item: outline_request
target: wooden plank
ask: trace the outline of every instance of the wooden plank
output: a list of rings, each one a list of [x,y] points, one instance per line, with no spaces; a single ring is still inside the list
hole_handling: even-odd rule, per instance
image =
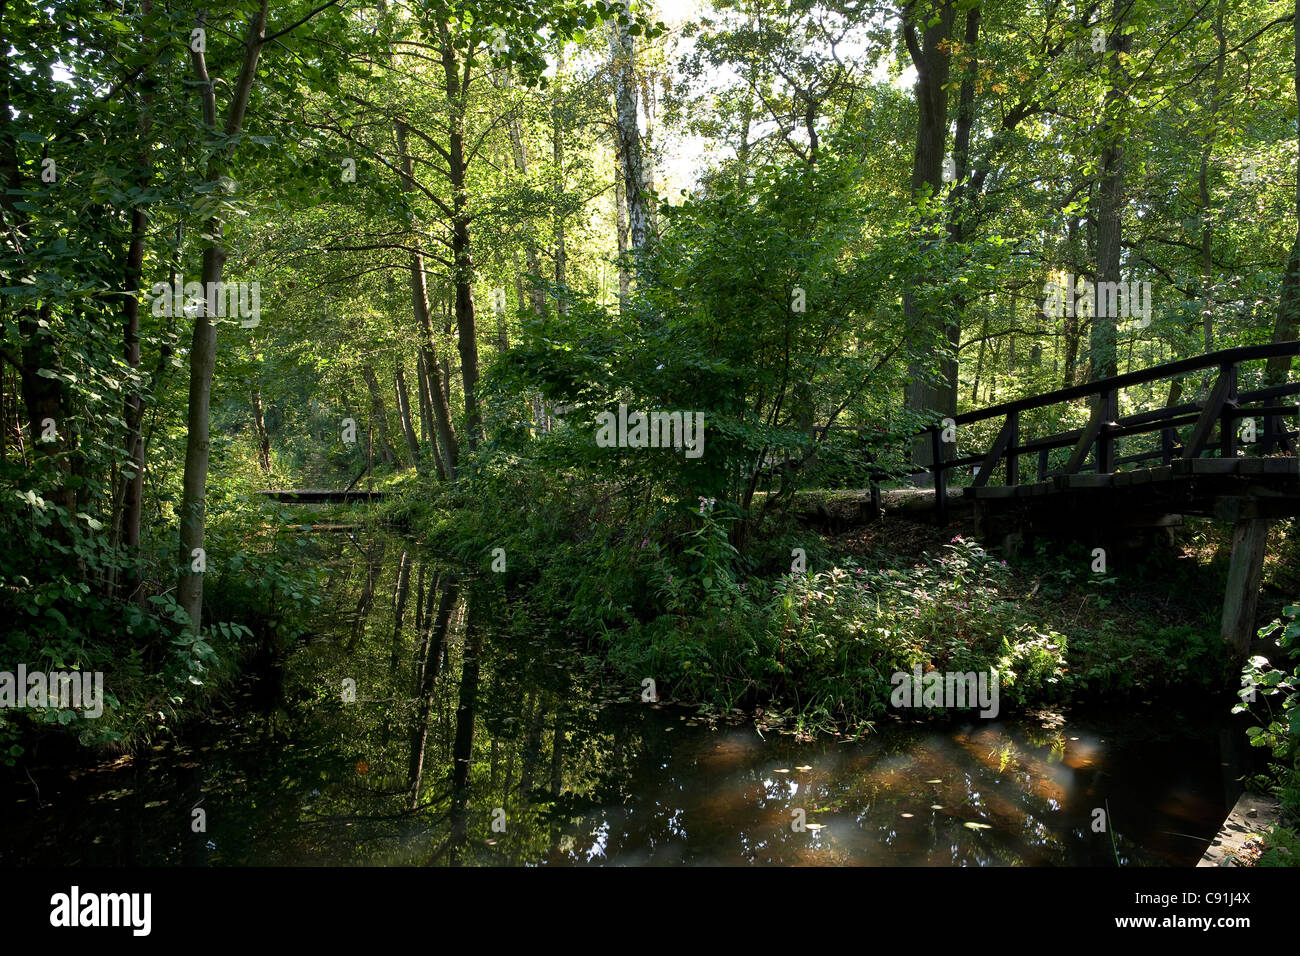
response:
[[[1067,474],[1074,474],[1078,472],[1105,424],[1105,414],[1107,410],[1104,402],[1098,402],[1094,408],[1088,424],[1083,430],[1073,449],[1065,470]]]
[[[1240,460],[1239,470],[1240,474],[1293,475],[1300,475],[1300,460],[1292,457],[1279,457],[1277,458],[1244,458]]]
[[[1236,521],[1232,534],[1232,550],[1221,620],[1221,639],[1233,649],[1236,655],[1243,658],[1249,654],[1251,642],[1255,635],[1255,619],[1265,548],[1270,523],[1268,519],[1249,518]]]
[[[1202,458],[1191,460],[1186,463],[1190,468],[1190,473],[1196,475],[1224,475],[1235,474],[1239,472],[1240,460],[1233,458]]]
[[[974,487],[970,489],[976,499],[1001,499],[1016,497],[1016,488],[1011,486],[985,486],[983,487]]]
[[[1072,490],[1110,488],[1114,486],[1114,475],[1108,474],[1074,474],[1058,476],[1054,479],[1057,490]]]
[[[973,483],[974,487],[983,487],[987,484],[993,469],[1001,459],[1012,441],[1016,430],[1016,416],[1010,413],[995,439],[989,451],[980,464],[978,473]]]
[[[1197,422],[1184,448],[1183,459],[1196,459],[1207,445],[1215,424],[1220,418],[1230,394],[1235,393],[1235,366],[1226,364],[1220,367],[1220,372]]]

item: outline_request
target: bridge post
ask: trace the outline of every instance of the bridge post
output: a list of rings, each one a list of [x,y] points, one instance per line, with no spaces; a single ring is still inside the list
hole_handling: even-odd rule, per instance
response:
[[[1237,409],[1237,365],[1231,364],[1222,367],[1221,372],[1227,383],[1224,402],[1220,415],[1220,432],[1221,458],[1234,458],[1237,454],[1237,434],[1235,413]]]
[[[1117,390],[1112,388],[1098,397],[1099,406],[1097,411],[1101,418],[1101,424],[1096,441],[1096,464],[1097,474],[1111,474],[1114,470],[1114,440],[1109,433],[1109,427],[1115,423],[1118,417]]]
[[[1278,416],[1270,414],[1263,416],[1263,426],[1256,449],[1256,454],[1261,457],[1271,454],[1278,442],[1279,429]]]
[[[1161,435],[1161,465],[1168,465],[1173,461],[1175,450],[1175,438],[1174,429],[1170,428],[1163,428],[1160,433]]]
[[[941,440],[941,432],[939,426],[934,426],[931,430],[932,468],[937,520],[941,527],[946,525],[947,521],[946,486],[946,471],[944,467],[943,444]]]
[[[1019,443],[1019,411],[1010,411],[1007,416],[1007,424],[1009,436],[1006,454],[1006,477],[1008,486],[1014,487],[1019,484],[1019,461],[1017,447]]]
[[[1255,636],[1255,619],[1266,543],[1270,522],[1268,518],[1249,517],[1237,519],[1233,527],[1231,556],[1221,621],[1221,637],[1239,657],[1245,657]]]

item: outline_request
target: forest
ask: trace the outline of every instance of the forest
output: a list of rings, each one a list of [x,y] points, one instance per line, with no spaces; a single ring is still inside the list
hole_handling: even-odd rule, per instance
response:
[[[69,864],[588,863],[1194,865],[1242,792],[1271,800],[1270,829],[1247,856],[1259,866],[1300,864],[1300,420],[1299,0],[23,0],[0,0],[0,796],[11,818],[41,825],[0,839],[0,863],[18,866],[54,851]]]

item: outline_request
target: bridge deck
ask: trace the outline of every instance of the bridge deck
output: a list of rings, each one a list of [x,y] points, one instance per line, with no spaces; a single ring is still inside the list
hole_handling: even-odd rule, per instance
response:
[[[1156,517],[1174,513],[1235,518],[1249,516],[1280,518],[1300,516],[1300,462],[1295,457],[1281,456],[1265,458],[1201,459],[1178,459],[1167,465],[1106,474],[1084,473],[1054,476],[1048,480],[1024,484],[969,487],[962,490],[966,497],[975,499],[978,512],[989,518],[1001,512],[1016,512],[1018,520],[1032,524],[1046,517],[1049,523],[1077,522],[1081,515],[1062,512],[1062,504],[1078,505],[1085,510],[1095,507],[1143,513]],[[1036,519],[1037,510],[1045,513]]]

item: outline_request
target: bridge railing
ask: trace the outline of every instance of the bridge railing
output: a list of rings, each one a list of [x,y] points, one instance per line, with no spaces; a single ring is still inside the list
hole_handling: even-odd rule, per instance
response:
[[[1217,448],[1222,457],[1235,457],[1239,447],[1236,422],[1246,416],[1264,420],[1256,444],[1263,455],[1289,444],[1296,433],[1282,420],[1297,415],[1297,404],[1278,401],[1300,393],[1300,381],[1239,393],[1238,370],[1243,363],[1300,354],[1300,341],[1223,350],[952,416],[957,427],[1000,417],[1004,422],[985,453],[945,459],[942,425],[931,426],[919,434],[929,436],[932,464],[911,474],[915,477],[927,474],[932,480],[939,520],[946,518],[948,475],[955,468],[979,465],[973,485],[984,486],[1001,463],[1008,487],[1020,484],[1020,455],[1038,453],[1038,482],[1058,474],[1080,474],[1090,457],[1097,474],[1112,474],[1118,465],[1158,460],[1166,465],[1176,458],[1193,459]],[[1124,389],[1207,369],[1218,371],[1205,401],[1180,404],[1122,417],[1118,415],[1119,394]],[[1022,442],[1020,431],[1023,412],[1084,399],[1092,400],[1089,421],[1082,427]],[[1160,431],[1160,448],[1116,460],[1115,449],[1119,438]],[[1064,470],[1049,471],[1050,451],[1061,448],[1072,449]],[[1178,445],[1177,429],[1193,426],[1186,441]]]
[[[931,479],[939,520],[946,520],[948,476],[953,469],[977,466],[973,486],[986,486],[997,467],[1002,466],[1007,487],[1021,484],[1020,457],[1029,453],[1037,456],[1037,481],[1089,471],[1109,475],[1120,465],[1159,461],[1167,465],[1176,458],[1193,459],[1215,449],[1224,457],[1235,457],[1239,446],[1236,421],[1249,417],[1263,419],[1255,446],[1263,456],[1292,443],[1299,433],[1283,421],[1296,415],[1300,408],[1285,398],[1300,395],[1300,381],[1242,392],[1238,390],[1239,368],[1243,363],[1300,355],[1300,340],[1223,350],[952,416],[956,428],[1001,417],[1002,424],[986,451],[972,455],[945,457],[944,426],[934,424],[911,437],[930,441],[931,464],[903,476]],[[1119,395],[1124,389],[1205,370],[1218,370],[1206,399],[1119,417]],[[1021,441],[1021,414],[1084,399],[1091,399],[1089,421],[1082,427]],[[1159,431],[1159,448],[1118,458],[1115,453],[1119,439]],[[1068,447],[1071,452],[1063,469],[1051,469],[1051,451]],[[879,502],[879,481],[887,477],[883,471],[870,479],[873,502]],[[1178,429],[1193,427],[1186,441],[1179,444]],[[862,428],[831,429],[865,432]]]

